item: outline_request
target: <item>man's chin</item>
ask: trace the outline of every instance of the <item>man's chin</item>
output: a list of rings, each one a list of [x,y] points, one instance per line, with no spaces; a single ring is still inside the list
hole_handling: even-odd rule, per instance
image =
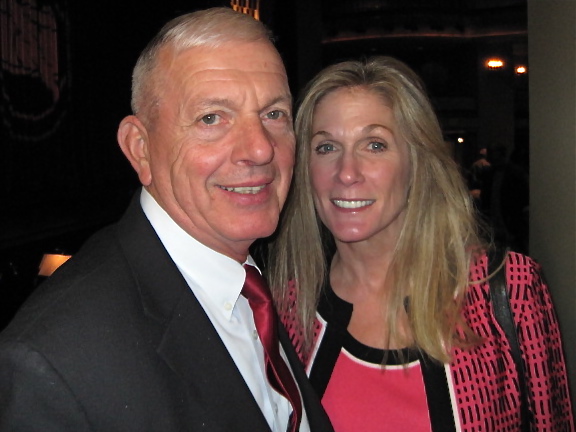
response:
[[[277,223],[268,222],[264,223],[264,222],[258,225],[251,223],[248,225],[243,226],[239,224],[235,226],[234,232],[233,236],[240,240],[239,241],[252,239],[253,242],[259,239],[268,237],[274,233],[277,227]]]

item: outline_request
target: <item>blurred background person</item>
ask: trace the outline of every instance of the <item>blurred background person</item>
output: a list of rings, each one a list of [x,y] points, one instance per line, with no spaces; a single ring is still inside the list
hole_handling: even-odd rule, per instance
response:
[[[479,151],[476,159],[472,164],[467,172],[468,181],[468,185],[470,192],[479,211],[483,211],[483,207],[482,207],[484,195],[484,191],[489,180],[491,169],[491,165],[487,158],[487,147],[482,147]]]

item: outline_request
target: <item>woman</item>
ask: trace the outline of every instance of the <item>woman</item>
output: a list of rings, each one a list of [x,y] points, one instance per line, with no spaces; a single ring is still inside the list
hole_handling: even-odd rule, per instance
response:
[[[490,302],[486,251],[465,184],[441,134],[439,124],[419,79],[405,64],[391,58],[379,57],[363,62],[345,62],[326,68],[309,83],[296,118],[296,131],[300,142],[294,185],[281,229],[269,254],[269,275],[281,316],[337,431],[409,430],[414,431],[519,431],[521,419],[517,377],[506,337],[495,320]],[[510,252],[505,263],[512,306],[525,366],[532,430],[547,431],[574,430],[559,330],[548,289],[542,280],[539,266],[527,256]]]

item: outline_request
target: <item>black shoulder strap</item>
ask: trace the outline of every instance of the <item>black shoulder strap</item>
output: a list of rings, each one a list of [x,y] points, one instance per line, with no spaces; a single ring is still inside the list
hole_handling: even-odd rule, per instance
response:
[[[506,278],[506,262],[508,254],[508,249],[496,248],[489,253],[488,270],[488,274],[492,276],[489,281],[493,310],[498,323],[506,335],[511,351],[518,377],[520,395],[521,411],[521,431],[529,431],[531,414],[529,409],[529,405],[524,368],[512,313],[510,307]]]

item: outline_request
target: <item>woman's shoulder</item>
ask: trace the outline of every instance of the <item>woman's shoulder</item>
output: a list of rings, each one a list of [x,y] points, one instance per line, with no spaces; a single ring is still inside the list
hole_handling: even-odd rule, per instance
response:
[[[506,286],[511,304],[515,307],[524,302],[533,302],[543,295],[549,297],[548,288],[543,278],[541,266],[533,257],[509,250],[505,257],[505,263],[497,262],[490,265],[489,260],[495,256],[499,256],[498,260],[503,259],[503,255],[484,253],[480,255],[471,263],[470,272],[470,282],[467,292],[468,303],[474,301],[483,303],[490,298],[490,284],[496,283],[492,273],[496,271],[502,271],[502,263],[504,266]]]
[[[536,260],[529,256],[515,251],[508,251],[505,257],[506,259],[506,272],[509,280],[516,275],[539,273],[541,270],[541,266]],[[491,254],[484,252],[473,260],[470,267],[471,280],[479,280],[488,276],[489,259],[493,259],[492,256],[502,256],[502,254]],[[499,268],[501,263],[495,263],[495,268]]]
[[[508,251],[505,258],[505,280],[509,299],[512,309],[518,314],[523,310],[543,307],[548,308],[550,301],[550,292],[542,273],[542,266],[533,258],[524,254],[512,251]],[[473,262],[470,269],[470,282],[467,293],[468,303],[484,303],[492,297],[489,292],[491,284],[495,284],[497,280],[491,272],[501,271],[501,263],[497,262],[490,266],[489,261],[493,255],[484,253]]]
[[[524,280],[527,278],[531,278],[537,275],[539,278],[542,269],[540,264],[533,258],[529,256],[516,252],[510,251],[508,254],[506,266],[507,277],[508,281],[519,280]]]

